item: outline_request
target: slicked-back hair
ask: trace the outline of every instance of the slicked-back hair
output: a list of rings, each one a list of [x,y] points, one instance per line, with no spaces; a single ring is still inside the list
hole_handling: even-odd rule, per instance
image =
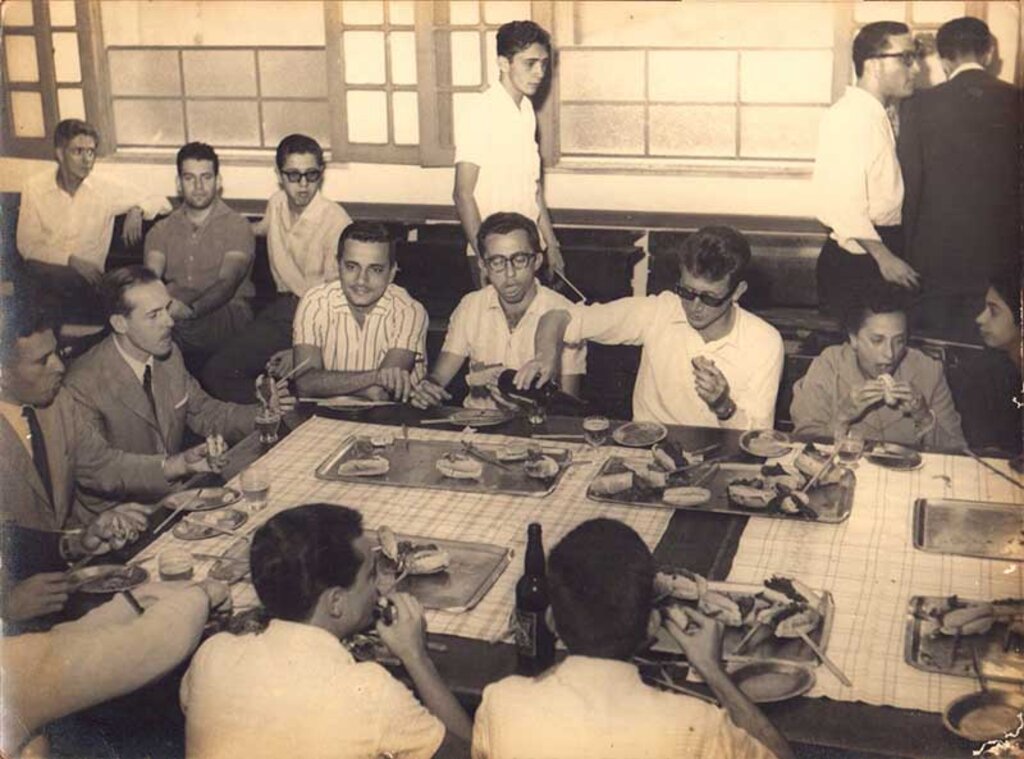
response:
[[[613,659],[626,659],[634,654],[645,641],[650,613],[653,605],[653,583],[655,567],[651,552],[633,529],[618,520],[599,518],[582,523],[565,536],[551,551],[548,562],[549,591],[556,628],[571,654]]]
[[[725,226],[707,226],[698,230],[685,239],[677,253],[680,269],[688,271],[691,275],[710,281],[718,281],[724,278],[728,278],[730,288],[734,288],[743,278],[751,257],[751,250],[748,242],[742,234],[736,230]]]
[[[115,315],[128,316],[132,310],[126,296],[129,290],[135,287],[162,280],[151,270],[141,265],[133,265],[116,269],[106,273],[101,280],[100,289],[101,299],[108,317]]]
[[[852,299],[842,316],[842,323],[848,334],[857,334],[871,315],[900,313],[906,316],[912,305],[911,299],[906,290],[890,284],[879,284],[862,293],[858,298]]]
[[[78,136],[85,135],[91,137],[98,145],[99,141],[99,133],[91,124],[79,119],[64,119],[57,124],[54,131],[53,138],[54,147],[62,149],[68,145],[72,139]]]
[[[482,223],[478,231],[477,238],[478,249],[482,254],[485,249],[485,239],[491,235],[506,235],[519,230],[524,231],[528,238],[532,253],[540,253],[540,240],[538,231],[535,223],[523,215],[516,212],[499,212],[490,215]]]
[[[989,277],[989,284],[1006,304],[1012,313],[1016,324],[1021,325],[1021,305],[1022,301],[1021,292],[1022,285],[1020,264],[1011,262],[997,268]]]
[[[312,154],[315,158],[318,166],[322,168],[324,164],[323,150],[319,143],[314,139],[306,135],[297,133],[288,135],[280,141],[277,147],[275,159],[278,169],[283,169],[287,156],[295,154]]]
[[[337,259],[340,265],[342,260],[345,242],[349,240],[368,243],[387,244],[389,267],[393,267],[396,262],[395,245],[393,237],[387,226],[379,222],[363,221],[353,221],[343,231],[339,239],[337,251]]]
[[[865,61],[877,54],[884,52],[889,43],[889,37],[910,34],[910,29],[905,23],[892,21],[880,21],[867,24],[854,37],[852,54],[856,76],[860,78],[863,74]]]
[[[993,47],[993,38],[986,22],[974,17],[966,16],[949,21],[941,26],[936,35],[936,47],[941,58],[951,61],[966,57],[983,58]]]
[[[499,27],[497,34],[497,54],[511,61],[516,54],[536,43],[541,44],[550,54],[551,48],[550,36],[547,31],[533,21],[524,20],[508,22]]]
[[[190,142],[181,147],[176,156],[177,172],[180,177],[183,170],[183,164],[187,160],[212,161],[215,175],[219,175],[219,159],[216,152],[210,145],[200,142]]]
[[[278,513],[255,532],[250,552],[251,574],[256,593],[270,617],[295,622],[304,622],[310,619],[323,592],[334,587],[351,588],[366,557],[360,554],[354,546],[355,541],[363,534],[361,513],[350,508],[326,503],[314,503],[300,506]]]
[[[21,288],[19,282],[19,289],[13,294],[0,298],[0,364],[7,365],[19,340],[43,332],[54,329],[57,321],[54,312],[42,305],[33,291]]]

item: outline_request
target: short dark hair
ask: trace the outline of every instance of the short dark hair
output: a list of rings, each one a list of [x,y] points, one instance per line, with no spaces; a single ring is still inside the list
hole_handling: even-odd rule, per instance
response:
[[[478,231],[477,238],[478,250],[483,254],[485,247],[484,242],[489,235],[506,235],[518,230],[522,230],[526,233],[530,243],[531,249],[534,253],[539,253],[541,248],[539,234],[535,223],[523,215],[515,212],[500,212],[489,215],[482,223]]]
[[[852,53],[856,77],[863,75],[865,61],[884,51],[889,42],[889,37],[902,35],[911,33],[909,28],[904,22],[886,21],[880,21],[867,24],[861,28],[854,39]]]
[[[101,299],[106,311],[108,318],[116,314],[127,316],[131,311],[131,307],[127,301],[126,294],[133,287],[161,280],[153,271],[141,265],[133,265],[112,270],[104,275],[100,284]]]
[[[994,40],[986,23],[980,19],[974,17],[966,16],[949,21],[941,26],[936,35],[936,47],[941,58],[951,61],[966,57],[983,58],[992,48]]]
[[[1021,288],[1022,284],[1021,277],[1021,265],[1016,262],[1010,262],[996,268],[989,277],[989,284],[1006,304],[1012,313],[1016,324],[1021,325]]]
[[[567,534],[551,551],[548,562],[549,589],[552,609],[558,633],[572,654],[624,660],[633,655],[646,640],[648,622],[653,604],[654,561],[650,550],[633,529],[618,520],[600,518],[585,521]]]
[[[41,305],[34,288],[20,287],[14,293],[0,298],[0,363],[6,363],[19,340],[45,331],[54,329],[57,321],[54,311]]]
[[[870,288],[851,299],[842,314],[841,319],[844,327],[849,334],[856,334],[863,326],[869,316],[881,314],[901,313],[906,315],[912,306],[911,297],[906,290],[895,285],[887,284],[881,284]]]
[[[388,248],[388,254],[389,266],[394,266],[396,261],[395,246],[393,237],[387,226],[379,222],[363,221],[353,221],[343,231],[339,239],[337,250],[337,259],[340,265],[343,254],[345,241],[350,240],[361,242],[386,244]]]
[[[215,151],[210,145],[200,142],[190,142],[181,147],[176,156],[177,172],[179,176],[182,174],[184,160],[189,160],[212,161],[215,175],[219,175],[219,159]]]
[[[550,36],[547,31],[533,21],[524,20],[508,22],[500,26],[497,33],[497,54],[510,60],[518,53],[536,43],[542,45],[550,54],[551,47]]]
[[[717,281],[727,277],[732,290],[743,278],[752,254],[749,244],[744,235],[731,227],[721,226],[708,226],[700,229],[687,237],[677,253],[680,269],[688,271],[691,275],[712,281]]]
[[[79,119],[63,119],[56,125],[53,136],[54,148],[63,148],[72,140],[76,137],[83,135],[91,137],[95,142],[99,143],[99,133],[91,124]]]
[[[279,142],[276,151],[276,164],[278,169],[282,169],[288,156],[294,154],[313,154],[319,167],[324,167],[323,149],[316,140],[306,135],[297,133],[288,135]]]
[[[250,551],[250,564],[253,584],[259,598],[270,617],[297,622],[307,621],[313,613],[320,597],[324,591],[333,587],[351,588],[366,557],[359,554],[353,543],[363,534],[361,513],[345,506],[324,503],[312,503],[279,512],[255,532]]]

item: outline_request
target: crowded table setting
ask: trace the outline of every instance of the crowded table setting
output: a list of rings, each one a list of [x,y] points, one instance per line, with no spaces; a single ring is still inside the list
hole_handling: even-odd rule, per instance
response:
[[[595,757],[901,757],[1024,756],[1024,466],[1021,448],[1021,285],[1019,235],[978,252],[970,298],[937,285],[949,273],[911,253],[927,235],[928,177],[927,98],[972,76],[992,100],[1006,93],[981,79],[995,40],[982,20],[967,16],[944,23],[931,43],[950,81],[914,95],[913,77],[927,52],[901,21],[863,24],[851,45],[855,82],[822,117],[813,177],[823,244],[816,260],[817,326],[796,336],[759,305],[766,296],[761,239],[723,218],[680,231],[667,245],[665,287],[610,296],[591,285],[546,200],[533,101],[552,71],[553,37],[534,21],[509,21],[496,30],[497,79],[455,119],[451,243],[466,287],[442,314],[400,252],[417,241],[399,221],[351,213],[320,191],[330,165],[317,138],[287,134],[274,152],[276,193],[248,219],[224,201],[218,149],[189,141],[174,156],[178,202],[92,181],[100,132],[84,119],[61,119],[52,133],[57,166],[25,187],[17,220],[17,268],[5,271],[0,318],[0,621],[0,754],[13,757]],[[137,246],[135,260],[104,263],[117,217],[125,245]],[[263,237],[270,297],[253,307]],[[987,363],[948,359],[966,347]],[[1005,222],[996,209],[976,227]]]

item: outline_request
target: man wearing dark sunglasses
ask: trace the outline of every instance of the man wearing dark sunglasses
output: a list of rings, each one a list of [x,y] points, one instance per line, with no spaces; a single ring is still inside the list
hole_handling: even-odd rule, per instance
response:
[[[901,226],[904,186],[896,151],[897,103],[913,94],[914,79],[919,70],[917,47],[906,24],[884,21],[864,25],[853,41],[853,60],[857,81],[822,117],[814,171],[814,186],[818,219],[830,230],[817,264],[818,299],[822,312],[839,317],[851,303],[886,280],[908,290],[919,286],[919,274],[903,260],[903,239]]]
[[[516,384],[521,387],[544,383],[554,374],[562,345],[591,340],[606,344],[643,345],[643,351],[633,397],[633,419],[675,424],[745,429],[771,428],[784,355],[782,339],[775,327],[737,305],[748,286],[743,277],[752,253],[744,236],[731,228],[713,226],[702,228],[688,237],[678,252],[680,279],[675,288],[655,296],[626,298],[613,302],[550,312],[542,318],[537,331],[537,355],[517,373]]]
[[[281,189],[270,197],[263,218],[252,226],[254,234],[265,236],[271,272],[277,291],[277,298],[264,308],[247,328],[209,360],[203,371],[203,384],[214,397],[238,403],[254,403],[254,379],[264,372],[268,359],[292,346],[292,325],[299,300],[310,288],[338,278],[337,251],[341,233],[353,221],[343,207],[325,197],[321,191],[325,170],[323,151],[317,140],[302,134],[291,134],[282,139],[276,150],[277,174]]]

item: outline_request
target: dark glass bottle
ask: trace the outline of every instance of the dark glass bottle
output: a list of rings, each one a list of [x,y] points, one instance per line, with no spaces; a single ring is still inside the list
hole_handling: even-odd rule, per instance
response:
[[[548,408],[557,406],[569,409],[577,409],[585,405],[583,401],[561,390],[556,382],[550,381],[540,387],[532,386],[521,390],[515,386],[514,379],[516,374],[515,370],[507,369],[498,376],[498,388],[505,397],[513,401],[519,402],[524,401]]]
[[[528,528],[528,540],[524,563],[524,573],[516,585],[515,598],[515,633],[520,674],[536,675],[548,668],[554,662],[555,637],[546,621],[546,614],[550,604],[547,584],[545,560],[542,542],[541,524],[531,523]]]

